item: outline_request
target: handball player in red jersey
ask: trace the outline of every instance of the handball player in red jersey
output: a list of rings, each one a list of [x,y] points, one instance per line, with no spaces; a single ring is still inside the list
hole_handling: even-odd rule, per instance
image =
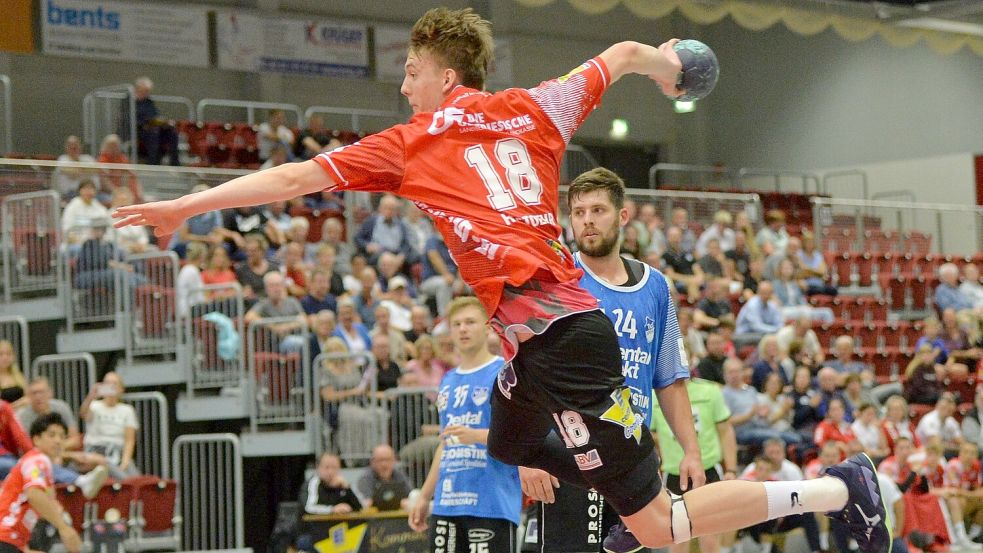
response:
[[[305,162],[288,164],[238,178],[214,188],[173,200],[118,208],[119,225],[152,225],[158,236],[174,232],[186,218],[209,211],[270,203],[324,190],[350,190],[391,193],[412,201],[432,217],[465,279],[491,316],[489,324],[501,336],[506,363],[494,394],[488,446],[493,457],[510,464],[538,468],[575,485],[597,489],[613,506],[625,522],[608,535],[605,550],[622,553],[749,526],[765,520],[803,512],[834,511],[850,525],[864,551],[886,551],[889,538],[872,464],[864,456],[830,469],[832,477],[803,482],[723,482],[695,488],[682,497],[671,497],[662,488],[653,440],[624,395],[620,350],[613,327],[592,296],[577,285],[581,274],[559,238],[561,229],[557,221],[559,168],[568,141],[601,100],[605,90],[630,72],[652,78],[665,95],[678,96],[682,65],[671,40],[656,47],[629,41],[618,43],[566,74],[530,88],[512,88],[493,94],[483,90],[494,47],[489,23],[472,11],[433,8],[412,27],[402,89],[415,115],[408,121]],[[690,476],[697,485],[703,473],[694,432],[682,444],[687,454],[680,468],[681,481]]]

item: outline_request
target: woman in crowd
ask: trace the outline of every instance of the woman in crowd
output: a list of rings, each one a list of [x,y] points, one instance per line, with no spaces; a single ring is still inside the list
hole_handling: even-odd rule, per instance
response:
[[[25,394],[26,382],[17,362],[17,357],[12,344],[9,340],[0,340],[0,399],[9,403],[15,411],[29,402]]]
[[[771,334],[763,337],[759,343],[758,352],[759,359],[752,367],[752,385],[759,391],[764,391],[765,382],[769,375],[775,374],[779,377],[783,387],[789,384],[791,376],[795,368],[793,361],[789,358],[779,345],[776,335]]]
[[[814,307],[808,304],[805,299],[805,282],[796,279],[796,267],[792,260],[785,258],[778,265],[777,278],[772,281],[776,298],[781,304],[780,309],[784,318],[788,320],[798,319],[803,316],[809,316],[813,321],[833,322],[834,317],[831,309]]]
[[[790,432],[792,428],[791,423],[791,416],[794,400],[790,396],[783,393],[784,379],[777,373],[772,372],[768,374],[764,381],[763,392],[759,397],[760,403],[769,406],[766,418],[767,423],[771,429],[787,434],[786,438],[798,434]],[[795,443],[794,440],[788,443]]]
[[[434,341],[429,335],[423,333],[415,342],[416,357],[407,363],[404,378],[404,385],[432,388],[438,387],[444,374],[443,370],[436,360]]]
[[[705,342],[702,334],[693,327],[693,316],[694,312],[693,308],[687,307],[680,307],[677,314],[680,331],[689,359],[689,364],[694,367],[699,360],[706,356],[706,351]]]
[[[812,386],[812,376],[808,368],[800,367],[795,371],[790,394],[793,400],[792,417],[792,428],[807,440],[812,439],[816,426],[824,419],[819,413],[819,407],[822,401],[822,396]]]
[[[237,282],[235,271],[232,268],[232,263],[228,253],[224,246],[220,244],[211,248],[206,267],[201,273],[202,282],[206,285],[228,285]],[[213,298],[225,295],[214,291],[209,294]]]
[[[828,442],[835,442],[841,453],[841,460],[854,454],[862,451],[862,446],[852,431],[851,426],[845,419],[846,407],[843,401],[837,397],[828,402],[826,419],[817,426],[814,435],[813,442],[821,448]]]
[[[113,228],[111,233],[107,233],[111,239],[115,238],[120,249],[129,254],[135,254],[147,251],[150,242],[147,227],[133,225],[135,226],[128,226],[117,229]],[[133,194],[130,189],[121,187],[115,189],[112,193],[110,204],[110,212],[119,207],[127,206],[133,204],[135,200]]]
[[[908,405],[903,397],[896,395],[890,397],[885,403],[885,414],[881,425],[887,447],[893,452],[898,438],[903,437],[911,441],[915,448],[920,448],[921,444],[915,432],[915,426],[908,417]]]
[[[905,369],[902,382],[903,394],[906,401],[911,404],[934,405],[944,391],[945,369],[944,365],[936,363],[939,351],[928,342],[922,342]]]
[[[134,408],[121,400],[125,388],[122,380],[116,373],[111,371],[104,376],[102,382],[91,390],[84,400],[79,410],[80,417],[86,424],[83,446],[84,452],[98,454],[105,458],[111,477],[118,480],[139,475],[140,471],[134,462],[137,430],[139,426]]]
[[[191,305],[205,302],[205,296],[203,290],[204,283],[201,274],[201,269],[205,264],[208,253],[208,247],[203,242],[192,242],[187,247],[186,253],[187,261],[179,272],[175,288],[177,314],[182,317],[189,316]]]
[[[884,435],[881,429],[881,424],[877,417],[877,410],[875,405],[871,403],[860,403],[856,410],[855,419],[850,427],[853,434],[857,439],[864,452],[873,459],[876,464],[891,454]]]

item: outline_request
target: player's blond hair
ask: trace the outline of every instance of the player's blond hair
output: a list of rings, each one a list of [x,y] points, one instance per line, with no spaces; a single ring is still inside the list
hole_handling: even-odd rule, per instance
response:
[[[477,297],[473,296],[464,296],[456,298],[449,304],[446,315],[447,321],[451,321],[456,314],[466,308],[473,307],[479,310],[483,317],[487,318],[487,313],[483,305]]]
[[[620,211],[624,206],[625,185],[623,181],[617,174],[610,170],[602,167],[597,167],[581,174],[574,178],[569,187],[567,196],[568,208],[576,198],[584,194],[596,191],[605,191],[615,209]]]
[[[416,22],[411,32],[409,48],[411,52],[425,52],[436,57],[438,62],[456,71],[462,85],[479,90],[484,89],[489,66],[494,56],[494,45],[491,32],[491,24],[469,8],[454,10],[441,7],[429,10]]]

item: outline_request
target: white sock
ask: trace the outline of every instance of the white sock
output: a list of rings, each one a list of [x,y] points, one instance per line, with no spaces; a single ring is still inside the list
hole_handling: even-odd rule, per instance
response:
[[[846,504],[848,497],[848,492],[844,483],[838,479],[831,477],[824,477],[818,479],[803,481],[764,482],[768,506],[768,520],[780,517],[801,514],[808,512],[827,512],[841,510]]]
[[[968,536],[976,537],[983,533],[983,526],[973,523],[971,527],[968,532]]]
[[[960,540],[966,541],[966,531],[963,521],[958,522],[954,523],[955,532]]]
[[[821,532],[819,536],[819,540],[821,549],[825,551],[829,550],[829,532]]]

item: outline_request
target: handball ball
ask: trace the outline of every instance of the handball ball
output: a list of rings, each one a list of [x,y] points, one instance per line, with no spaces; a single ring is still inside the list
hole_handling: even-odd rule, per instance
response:
[[[682,64],[682,72],[677,86],[685,92],[676,100],[689,101],[701,99],[709,95],[716,85],[719,74],[719,63],[713,51],[705,44],[699,41],[691,39],[683,39],[674,45],[674,50],[679,57]]]

